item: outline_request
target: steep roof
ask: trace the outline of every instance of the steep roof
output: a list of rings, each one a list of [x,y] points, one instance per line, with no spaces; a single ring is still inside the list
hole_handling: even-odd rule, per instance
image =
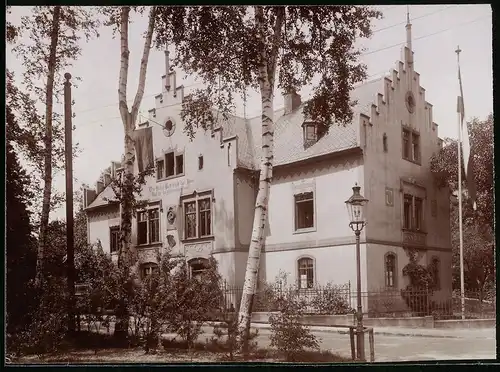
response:
[[[370,115],[371,106],[375,101],[377,94],[382,90],[384,76],[362,84],[354,88],[351,93],[351,101],[356,99],[357,103],[354,108],[353,122],[345,125],[334,123],[329,129],[328,133],[318,141],[305,150],[303,144],[303,130],[302,125],[304,121],[303,109],[304,104],[289,114],[283,116],[283,109],[276,111],[275,116],[274,149],[274,165],[283,165],[359,146],[357,139],[358,118],[361,113]],[[259,169],[261,149],[261,122],[259,117],[246,120],[246,129],[238,128],[232,129],[238,132],[238,148],[242,145],[243,149],[239,149],[240,160],[241,166],[253,169]]]
[[[86,209],[91,209],[97,207],[110,204],[108,200],[112,200],[116,199],[116,198],[115,194],[111,185],[107,185],[102,192],[98,194],[96,198]]]

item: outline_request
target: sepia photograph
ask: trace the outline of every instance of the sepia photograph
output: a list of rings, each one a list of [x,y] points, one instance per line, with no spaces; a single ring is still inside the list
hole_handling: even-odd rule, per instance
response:
[[[223,366],[330,363],[348,365],[406,362],[496,362],[496,283],[494,210],[492,8],[489,4],[448,4],[424,5],[266,5],[6,6],[6,176],[4,366],[141,365],[217,364]]]

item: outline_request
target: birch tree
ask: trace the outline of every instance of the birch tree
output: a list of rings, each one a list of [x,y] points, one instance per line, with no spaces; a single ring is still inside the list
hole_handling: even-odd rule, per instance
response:
[[[43,119],[25,123],[27,127],[27,133],[31,134],[31,141],[27,160],[33,167],[34,176],[43,180],[43,196],[40,214],[40,222],[39,245],[37,255],[37,284],[43,277],[43,265],[46,247],[48,243],[47,236],[47,230],[50,212],[53,206],[54,196],[52,188],[53,171],[64,168],[64,132],[61,120],[62,116],[55,108],[55,103],[59,103],[62,92],[63,74],[81,54],[81,42],[83,38],[87,40],[94,36],[98,36],[97,31],[99,23],[96,19],[92,8],[87,7],[63,6],[38,6],[32,8],[30,14],[21,18],[21,25],[8,24],[8,41],[14,44],[13,52],[17,54],[24,69],[22,82],[24,90],[34,97],[44,108],[44,114]]]
[[[260,91],[262,119],[262,156],[260,160],[259,188],[256,200],[253,227],[238,321],[240,333],[246,340],[250,326],[250,316],[259,267],[260,255],[264,240],[263,233],[265,227],[270,184],[272,179],[274,118],[274,101],[276,88],[285,93],[313,83],[313,79],[319,77],[319,83],[315,84],[313,97],[305,104],[304,113],[327,129],[334,121],[338,123],[350,123],[353,113],[349,95],[352,85],[365,79],[366,67],[358,61],[359,53],[354,44],[358,37],[370,37],[372,20],[381,17],[380,13],[365,6],[260,6],[200,7],[160,7],[159,14],[157,41],[158,46],[164,46],[172,42],[176,48],[174,64],[181,67],[189,74],[197,74],[206,84],[207,88],[196,91],[184,101],[181,115],[186,124],[185,131],[192,138],[198,127],[213,128],[218,119],[226,119],[234,106],[234,99],[248,87]]]
[[[123,173],[119,182],[119,191],[115,193],[121,205],[120,224],[120,247],[118,255],[118,266],[121,277],[120,289],[122,292],[117,310],[118,321],[115,327],[115,337],[124,341],[128,335],[128,317],[127,304],[128,286],[132,284],[132,274],[137,261],[136,252],[132,242],[131,230],[133,213],[136,206],[135,196],[144,180],[144,176],[152,170],[147,169],[136,177],[134,173],[134,161],[135,153],[134,132],[140,107],[144,94],[146,79],[146,75],[156,18],[156,6],[151,6],[149,13],[148,25],[145,37],[140,67],[138,85],[132,106],[129,108],[127,101],[127,88],[130,53],[129,46],[129,27],[131,11],[143,12],[145,7],[111,7],[104,9],[104,14],[109,17],[109,24],[117,26],[120,43],[120,66],[118,90],[118,97],[119,109],[124,131],[124,144]]]

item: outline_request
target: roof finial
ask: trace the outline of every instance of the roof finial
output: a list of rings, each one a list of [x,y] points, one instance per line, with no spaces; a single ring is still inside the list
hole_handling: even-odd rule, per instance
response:
[[[408,53],[406,57],[407,60],[405,61],[408,65],[412,65],[413,63],[413,57],[412,42],[411,27],[410,18],[409,5],[407,5],[407,14],[406,35],[406,46],[408,50],[407,53]]]

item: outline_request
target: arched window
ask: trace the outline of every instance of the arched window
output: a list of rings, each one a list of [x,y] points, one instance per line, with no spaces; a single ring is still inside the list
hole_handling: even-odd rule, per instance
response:
[[[394,253],[390,252],[385,255],[385,286],[389,288],[395,288],[396,286],[396,256]]]
[[[431,263],[431,271],[434,283],[433,282],[435,289],[440,289],[440,277],[439,279],[440,273],[440,262],[439,258],[435,257],[433,257]]]
[[[142,265],[141,266],[141,275],[143,279],[150,275],[154,272],[157,272],[159,269],[157,264],[155,263],[146,263]]]
[[[203,258],[196,258],[191,260],[187,263],[189,264],[191,277],[201,277],[201,276],[209,267],[209,262],[207,259]]]
[[[314,282],[314,263],[313,258],[305,257],[298,260],[298,285],[299,289],[313,288]]]

